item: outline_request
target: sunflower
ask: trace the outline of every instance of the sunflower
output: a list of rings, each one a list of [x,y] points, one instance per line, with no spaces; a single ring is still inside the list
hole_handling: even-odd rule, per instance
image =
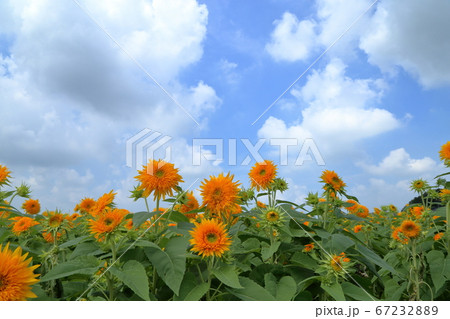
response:
[[[359,207],[359,203],[357,201],[350,199],[345,202],[353,205],[351,206],[345,207],[346,210],[353,214],[355,214],[357,211]]]
[[[277,173],[277,168],[272,161],[264,160],[263,162],[257,163],[252,167],[249,173],[250,180],[251,182],[251,186],[256,188],[259,192],[262,188],[264,190],[268,189],[268,188],[275,178]]]
[[[353,229],[354,232],[357,233],[361,231],[363,227],[363,225],[356,225]]]
[[[350,262],[350,259],[346,257],[344,252],[343,252],[339,255],[333,255],[331,260],[330,263],[330,264],[333,269],[334,270],[338,272],[343,270],[344,266],[344,263],[346,263]]]
[[[31,291],[31,286],[39,281],[35,278],[39,275],[33,272],[40,265],[29,266],[33,258],[26,259],[28,253],[22,254],[22,249],[18,246],[14,251],[14,252],[9,249],[9,243],[7,243],[2,250],[2,245],[0,245],[0,301],[23,301],[29,298],[34,298],[38,297]]]
[[[187,202],[179,206],[178,211],[184,214],[187,218],[191,219],[196,218],[197,214],[198,213],[188,213],[199,208],[199,204],[192,191],[187,193]]]
[[[362,205],[359,205],[356,211],[356,214],[358,217],[365,218],[369,216],[369,210],[366,206]]]
[[[440,158],[440,159],[444,161],[444,162],[447,166],[450,165],[450,141],[446,142],[448,143],[443,144],[440,151],[439,150]]]
[[[0,218],[5,218],[5,219],[9,217],[10,213],[11,212],[6,211],[2,211],[1,208],[5,206],[3,205],[9,205],[9,202],[4,200],[2,201],[0,201]]]
[[[118,193],[113,193],[112,189],[109,193],[105,193],[100,197],[98,199],[88,212],[89,212],[91,216],[96,217],[104,213],[104,212],[107,208],[111,208],[115,205],[113,203],[115,196]]]
[[[324,181],[325,185],[323,189],[332,191],[337,192],[343,191],[346,185],[342,180],[334,171],[326,170],[322,173],[321,178],[323,183]]]
[[[113,233],[121,224],[123,221],[125,216],[129,214],[129,211],[124,209],[111,209],[113,210],[108,210],[103,214],[99,215],[96,219],[90,219],[89,221],[90,227],[90,231],[94,236],[97,240],[102,241],[106,235]]]
[[[49,243],[53,243],[54,241],[54,237],[53,232],[43,232],[42,235],[45,241]],[[62,234],[61,232],[57,232],[56,235],[56,239],[57,241],[61,238]]]
[[[403,235],[401,227],[396,227],[398,228],[395,228],[391,235],[393,239],[394,239],[399,242],[403,244],[407,244],[408,242],[408,238],[404,238],[406,237],[399,235],[401,234]]]
[[[391,212],[395,212],[394,213],[398,211],[397,207],[396,206],[391,204],[390,206],[389,204],[389,209]]]
[[[12,226],[12,230],[16,235],[20,235],[22,233],[27,231],[32,227],[39,224],[40,223],[36,221],[32,218],[28,217],[22,217],[18,216],[10,219],[16,221],[9,226]]]
[[[233,209],[238,199],[239,183],[233,181],[234,174],[233,176],[228,173],[225,177],[222,172],[216,177],[211,175],[209,180],[204,180],[200,186],[201,194],[203,200],[203,204],[210,212],[215,213],[225,212]]]
[[[0,186],[4,185],[9,183],[10,172],[6,166],[0,165]]]
[[[304,245],[304,247],[303,251],[305,252],[309,252],[313,250],[314,248],[314,243],[312,243]]]
[[[444,233],[442,232],[438,233],[436,233],[433,238],[435,241],[440,240],[444,235]]]
[[[374,214],[375,214],[382,217],[381,214],[381,210],[378,208],[374,208]]]
[[[421,179],[416,179],[418,180],[413,180],[411,183],[410,189],[419,193],[421,193],[425,191],[428,186],[429,188],[429,184],[425,181]]]
[[[46,217],[47,217],[48,226],[52,228],[56,228],[60,227],[66,218],[65,214],[63,214],[58,211],[47,211],[42,214]]]
[[[280,214],[277,210],[273,209],[270,209],[265,212],[264,216],[267,221],[271,223],[275,223],[279,221],[280,219]]]
[[[89,213],[94,206],[95,206],[97,202],[94,199],[90,198],[83,198],[80,203],[76,205],[74,211],[82,213]]]
[[[260,201],[257,201],[257,207],[262,208],[266,208],[267,207],[266,204]]]
[[[445,202],[450,201],[450,190],[448,189],[442,189],[439,194],[439,195],[441,198],[442,202]]]
[[[221,257],[225,252],[229,250],[229,246],[231,245],[231,241],[227,234],[224,224],[223,224],[215,219],[204,219],[199,223],[195,222],[195,227],[190,233],[192,237],[189,242],[194,246],[191,249],[192,251],[197,252],[203,257],[207,257],[212,256]]]
[[[127,218],[125,225],[124,225],[126,229],[131,230],[133,229],[133,222],[132,218],[128,219]]]
[[[411,211],[412,215],[416,218],[417,218],[421,217],[424,211],[425,210],[423,206],[414,206],[416,207],[412,207],[410,211]]]
[[[38,200],[28,199],[23,203],[22,207],[28,214],[33,215],[38,214],[40,210],[40,204]]]
[[[411,238],[415,238],[419,236],[421,229],[421,227],[413,221],[411,220],[404,220],[400,227],[401,229],[401,231],[406,237]]]
[[[166,162],[162,160],[150,160],[148,165],[144,166],[142,170],[138,171],[139,175],[135,177],[140,183],[139,190],[143,190],[142,197],[148,197],[152,192],[155,200],[158,198],[164,198],[168,195],[173,197],[173,190],[177,187],[180,182],[183,182],[181,175],[178,174],[179,169],[174,168],[174,164]]]

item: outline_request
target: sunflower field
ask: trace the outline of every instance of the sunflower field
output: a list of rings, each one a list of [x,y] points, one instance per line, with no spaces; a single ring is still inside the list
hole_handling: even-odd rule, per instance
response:
[[[27,300],[103,300],[191,301],[266,300],[271,301],[396,300],[450,300],[450,231],[447,222],[450,216],[450,183],[445,178],[450,172],[445,172],[430,182],[420,179],[411,181],[411,189],[417,193],[418,201],[402,207],[387,205],[370,210],[346,191],[346,184],[336,172],[326,169],[320,177],[323,193],[309,193],[304,203],[295,203],[279,199],[279,194],[289,189],[286,181],[277,175],[277,167],[269,160],[253,165],[249,173],[249,188],[245,188],[230,173],[204,178],[199,188],[201,200],[190,190],[184,190],[179,186],[184,180],[172,163],[152,159],[137,173],[135,187],[131,192],[131,199],[145,202],[146,211],[131,212],[114,204],[115,194],[113,190],[97,198],[81,198],[73,212],[42,211],[39,200],[30,197],[31,191],[27,185],[13,186],[9,167],[0,165],[0,301]],[[439,152],[445,167],[450,168],[450,142],[446,142]]]

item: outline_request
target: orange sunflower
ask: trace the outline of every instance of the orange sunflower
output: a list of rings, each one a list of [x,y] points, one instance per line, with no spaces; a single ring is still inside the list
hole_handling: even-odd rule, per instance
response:
[[[336,271],[342,271],[344,266],[343,262],[344,263],[350,262],[350,259],[346,257],[344,252],[343,252],[339,255],[333,255],[331,260],[330,263],[331,267]]]
[[[264,160],[263,162],[257,163],[252,167],[249,173],[250,180],[251,182],[251,186],[254,187],[259,191],[268,189],[268,188],[275,178],[277,173],[277,168],[272,161]]]
[[[203,204],[210,212],[214,213],[218,213],[233,210],[235,207],[236,202],[238,198],[239,187],[240,183],[232,181],[234,176],[228,173],[225,177],[222,172],[216,177],[211,175],[209,180],[204,180],[200,186],[201,194],[203,200]]]
[[[32,227],[39,224],[40,223],[36,221],[32,218],[28,217],[22,217],[19,216],[12,218],[9,220],[14,220],[15,222],[11,224],[12,230],[16,235],[20,235],[22,233],[27,231]]]
[[[89,213],[94,206],[95,206],[97,202],[94,199],[90,198],[83,198],[80,203],[76,205],[74,211],[77,211],[81,213]],[[107,195],[106,193],[104,196]],[[112,203],[112,200],[111,201]]]
[[[225,252],[229,250],[229,246],[231,245],[231,241],[226,232],[225,227],[222,223],[214,219],[206,220],[208,219],[204,219],[199,223],[195,222],[195,227],[190,233],[192,237],[189,242],[194,246],[191,249],[192,251],[197,252],[203,257],[207,257],[212,256],[221,257]]]
[[[403,234],[402,231],[401,227],[396,227],[392,233],[392,238],[399,242],[403,244],[407,244],[408,242],[408,238],[404,238],[406,237],[399,235],[402,234]]]
[[[1,244],[0,247],[0,301],[23,301],[29,298],[34,298],[38,297],[31,291],[31,286],[39,281],[35,278],[39,275],[33,272],[40,265],[29,266],[33,258],[26,259],[28,253],[22,254],[22,249],[18,246],[14,251],[14,252],[9,249],[9,242],[3,249]]]
[[[415,238],[419,236],[421,229],[421,227],[413,221],[411,220],[404,220],[400,227],[401,231],[406,237],[411,238]]]
[[[436,241],[441,239],[444,235],[444,233],[442,232],[438,232],[440,233],[436,233],[433,237],[434,240]]]
[[[28,214],[33,215],[38,214],[40,210],[40,205],[39,200],[28,199],[23,203],[22,207]]]
[[[42,235],[45,241],[49,243],[53,243],[54,241],[54,237],[52,232],[43,232]],[[60,238],[61,238],[62,234],[61,232],[57,232],[56,237],[57,242]]]
[[[344,208],[348,211],[353,214],[355,214],[357,211],[359,207],[359,203],[354,200],[350,199],[346,201],[346,203],[353,204],[352,206],[346,207]]]
[[[188,213],[199,208],[199,204],[192,191],[187,193],[187,202],[179,206],[178,211],[184,214],[188,219],[196,218],[197,214],[198,213]]]
[[[423,206],[414,206],[416,207],[412,207],[411,210],[412,215],[416,218],[420,218],[422,215],[424,211],[425,210]]]
[[[353,229],[354,232],[357,233],[361,231],[363,227],[363,225],[356,225]]]
[[[166,162],[162,160],[150,160],[148,165],[144,166],[142,170],[138,171],[139,175],[135,177],[140,183],[139,190],[143,190],[142,197],[148,197],[152,192],[155,200],[158,198],[164,198],[168,195],[173,197],[173,190],[177,187],[179,183],[183,182],[182,176],[178,174],[179,169],[174,168],[174,164]]]
[[[448,143],[443,144],[440,151],[439,152],[441,160],[443,160],[446,165],[449,165],[450,163],[450,141],[446,142]]]
[[[90,219],[89,221],[90,227],[90,231],[94,236],[97,240],[101,241],[109,234],[113,233],[121,224],[124,220],[124,217],[129,214],[129,211],[125,209],[115,209],[111,210],[107,210],[104,214],[99,215],[96,219]]]
[[[42,214],[46,217],[47,217],[48,226],[52,228],[56,228],[60,227],[66,218],[66,216],[58,211],[47,211]]]
[[[309,252],[313,250],[314,248],[314,243],[312,243],[304,245],[304,247],[303,251],[305,252]]]
[[[9,182],[10,173],[11,173],[6,166],[0,165],[0,186],[6,184],[10,183]]]
[[[366,206],[362,205],[358,205],[358,207],[356,211],[356,214],[358,217],[365,218],[369,216],[369,210]]]
[[[96,217],[101,214],[103,214],[106,209],[108,208],[112,208],[114,199],[117,193],[113,193],[112,189],[109,193],[105,193],[100,197],[98,199],[93,206],[88,212],[89,212],[91,216]]]
[[[322,173],[321,178],[323,183],[324,182],[325,184],[324,189],[327,190],[331,190],[335,192],[343,191],[346,185],[340,177],[334,171],[326,170]]]

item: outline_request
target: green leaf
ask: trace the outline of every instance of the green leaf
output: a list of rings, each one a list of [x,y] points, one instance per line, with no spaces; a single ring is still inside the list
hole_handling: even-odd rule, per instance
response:
[[[271,295],[275,297],[277,292],[277,280],[275,276],[271,273],[266,273],[264,276],[264,280],[265,288]]]
[[[384,289],[385,296],[385,300],[394,301],[396,301],[400,300],[403,293],[406,290],[407,286],[407,282],[403,282],[400,286],[396,279],[390,279],[384,283],[385,291]]]
[[[73,259],[80,256],[98,255],[104,253],[101,249],[99,249],[98,245],[92,242],[84,242],[77,245],[72,253],[69,258],[69,259]]]
[[[208,292],[209,288],[209,284],[207,283],[202,283],[191,290],[187,295],[184,300],[187,301],[197,301],[199,300]]]
[[[357,286],[349,282],[343,282],[341,285],[343,291],[345,295],[350,297],[357,301],[372,301],[376,300],[374,297],[360,287]]]
[[[428,263],[430,267],[430,271],[432,280],[435,287],[435,291],[437,291],[445,284],[446,280],[446,275],[449,276],[450,266],[449,258],[445,259],[444,255],[441,251],[433,250],[426,255]]]
[[[182,213],[176,211],[172,211],[172,212],[166,214],[165,217],[167,216],[168,220],[178,223],[181,222],[189,222],[189,219]]]
[[[145,247],[144,250],[147,257],[156,269],[161,278],[174,293],[178,295],[181,283],[182,282],[186,267],[186,250],[189,244],[188,240],[183,237],[174,237],[168,241],[164,252],[160,247],[155,244],[151,247]]]
[[[358,244],[356,245],[357,251],[358,251],[366,258],[370,261],[387,270],[396,275],[400,275],[395,269],[380,257],[374,252],[363,245]]]
[[[242,247],[244,248],[244,251],[238,253],[245,253],[256,252],[260,250],[260,242],[258,239],[254,238],[249,238],[242,243]]]
[[[150,212],[152,213],[146,212],[138,212],[133,214],[132,213],[133,227],[135,227],[136,228],[140,226],[147,220],[153,216],[161,212]]]
[[[302,252],[296,252],[291,258],[291,262],[295,264],[297,264],[303,267],[308,269],[315,270],[318,266],[317,262],[306,254]]]
[[[273,255],[278,249],[281,243],[282,242],[274,242],[270,245],[265,242],[262,242],[261,245],[262,246],[261,251],[262,259],[265,261],[271,258]]]
[[[83,236],[75,238],[59,245],[59,248],[67,248],[76,245],[89,239],[90,236],[86,235],[87,236]]]
[[[62,263],[57,265],[52,269],[44,276],[40,280],[40,282],[44,282],[61,278],[67,277],[75,274],[92,275],[99,269],[100,263],[98,259],[93,256],[80,256],[79,258]]]
[[[276,294],[276,300],[279,301],[289,301],[293,299],[296,293],[297,287],[295,280],[290,276],[286,276],[282,277],[277,285]]]
[[[244,287],[241,289],[228,289],[231,293],[242,300],[247,301],[275,301],[275,298],[265,289],[250,279],[245,277],[239,277],[240,284]]]
[[[149,289],[148,278],[144,266],[136,260],[129,260],[123,265],[122,270],[115,267],[110,268],[111,273],[114,275],[140,297],[144,300],[148,301],[150,300],[149,293]]]
[[[324,248],[328,251],[334,252],[334,253],[338,254],[342,252],[344,252],[350,247],[354,245],[355,245],[354,241],[352,240],[348,237],[342,234],[333,234],[329,240],[324,244]]]
[[[236,270],[235,266],[229,265],[225,265],[213,270],[213,273],[216,277],[218,279],[223,283],[228,286],[232,288],[243,288],[240,283],[239,281],[238,274]]]
[[[341,285],[338,283],[334,283],[331,285],[330,286],[323,283],[321,284],[321,288],[325,290],[335,301],[346,301]]]

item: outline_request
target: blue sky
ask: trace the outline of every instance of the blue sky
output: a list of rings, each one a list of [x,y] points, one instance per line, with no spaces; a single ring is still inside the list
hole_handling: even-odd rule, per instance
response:
[[[0,163],[11,168],[16,186],[23,181],[32,186],[34,198],[40,198],[43,208],[70,211],[79,200],[85,197],[96,197],[113,189],[118,192],[117,205],[136,211],[143,207],[127,198],[135,183],[136,168],[126,166],[126,141],[146,127],[170,137],[171,160],[180,169],[185,181],[184,187],[192,186],[198,195],[199,182],[210,175],[231,171],[245,186],[249,185],[247,173],[255,161],[240,139],[245,139],[253,145],[265,138],[260,151],[262,157],[280,164],[280,151],[270,141],[297,141],[299,146],[288,147],[288,165],[279,165],[280,176],[287,178],[290,188],[283,197],[300,203],[309,192],[320,191],[319,176],[323,169],[335,170],[347,183],[349,192],[370,208],[391,203],[401,206],[415,195],[409,190],[410,180],[417,178],[431,179],[445,170],[437,157],[440,146],[449,140],[450,98],[450,44],[448,40],[450,4],[447,0],[409,1],[408,5],[392,0],[369,1],[365,0],[229,1],[162,0],[108,1],[9,1],[0,2]],[[193,139],[223,139],[225,160],[220,162],[203,159],[200,166],[193,166]],[[314,154],[300,166],[294,164],[304,140],[313,141],[325,163],[318,165]],[[360,16],[357,22],[264,115],[259,116]],[[247,165],[229,165],[229,140],[237,140],[237,164],[250,154],[251,162]],[[136,60],[189,114],[185,113],[135,62]],[[105,30],[119,43],[123,50],[106,35]],[[161,148],[154,156],[163,156],[166,148]]]

